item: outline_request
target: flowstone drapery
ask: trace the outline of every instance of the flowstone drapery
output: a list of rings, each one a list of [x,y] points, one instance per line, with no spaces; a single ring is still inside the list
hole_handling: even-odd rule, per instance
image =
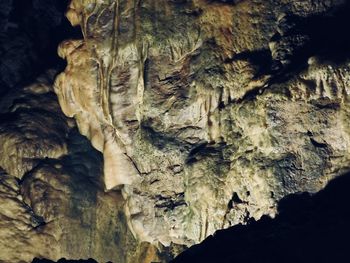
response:
[[[252,217],[258,220],[263,214],[274,215],[276,202],[285,195],[299,191],[317,192],[349,162],[348,98],[349,64],[345,61],[335,67],[317,54],[318,33],[314,33],[313,22],[324,19],[330,23],[339,23],[336,19],[324,18],[325,14],[342,5],[342,1],[314,2],[241,1],[237,3],[198,0],[188,1],[138,1],[134,0],[116,1],[74,1],[70,4],[67,16],[72,24],[80,26],[85,38],[81,40],[68,40],[60,45],[59,54],[68,61],[68,66],[56,80],[55,89],[64,113],[76,119],[80,130],[104,156],[104,182],[107,190],[120,187],[127,201],[126,208],[130,228],[138,239],[167,246],[172,243],[190,245],[200,241],[218,229],[245,222]],[[314,53],[309,48],[311,44],[315,46]]]

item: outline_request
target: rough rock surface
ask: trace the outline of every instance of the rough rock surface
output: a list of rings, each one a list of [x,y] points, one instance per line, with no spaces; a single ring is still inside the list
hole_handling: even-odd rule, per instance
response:
[[[52,87],[53,71],[40,78],[33,84],[3,98],[2,105],[8,105],[0,115],[0,124],[2,147],[0,157],[2,170],[0,174],[0,263],[30,262],[36,257],[57,260],[63,257],[71,259],[81,259],[94,258],[100,262],[114,261],[123,262],[149,262],[158,260],[161,256],[155,247],[137,242],[128,228],[123,208],[124,201],[120,192],[105,193],[101,184],[103,161],[102,156],[92,148],[89,141],[78,133],[74,120],[66,118],[61,111]]]
[[[189,263],[198,262],[209,263],[213,262],[218,263],[244,262],[251,263],[291,263],[298,262],[302,263],[313,262],[321,263],[336,262],[345,262],[349,259],[348,239],[350,232],[350,210],[348,206],[350,179],[350,174],[346,174],[329,183],[326,188],[315,194],[304,193],[292,194],[282,199],[278,206],[279,214],[273,219],[266,216],[256,222],[253,221],[244,226],[240,225],[234,226],[228,229],[217,231],[214,236],[210,236],[200,244],[193,246],[177,257],[172,263]]]
[[[103,153],[105,189],[121,188],[127,201],[125,208],[130,228],[138,240],[167,245],[174,243],[188,246],[200,241],[217,230],[266,215],[275,216],[276,204],[283,196],[300,191],[315,192],[323,188],[328,181],[348,169],[350,163],[349,104],[350,65],[347,57],[349,40],[343,33],[348,23],[348,4],[344,1],[276,1],[272,0],[222,1],[191,0],[185,1],[125,0],[83,1],[73,0],[66,15],[72,24],[81,26],[84,38],[80,40],[67,40],[59,46],[59,55],[69,63],[64,72],[56,78],[55,89],[65,115],[76,118],[81,133],[90,139],[94,147]]]
[[[345,33],[350,22],[349,5],[345,0],[306,0],[298,1],[276,0],[72,0],[66,14],[73,26],[80,26],[83,39],[69,39],[78,35],[67,34],[67,39],[58,47],[58,54],[67,61],[67,66],[51,85],[56,71],[48,71],[36,80],[37,73],[58,61],[43,58],[54,44],[50,34],[62,26],[59,0],[27,0],[26,8],[20,9],[20,0],[7,0],[0,4],[0,43],[0,93],[5,95],[0,100],[0,220],[0,262],[29,262],[35,257],[56,260],[62,257],[70,259],[93,258],[100,262],[167,262],[187,247],[200,242],[217,230],[259,219],[264,215],[275,217],[278,201],[287,195],[302,191],[317,192],[330,180],[350,169],[349,89],[350,81],[350,38]]]

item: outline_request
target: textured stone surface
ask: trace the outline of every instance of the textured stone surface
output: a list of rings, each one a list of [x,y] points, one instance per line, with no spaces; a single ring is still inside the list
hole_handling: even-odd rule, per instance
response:
[[[122,186],[127,203],[126,210],[131,229],[139,240],[168,245],[172,243],[190,245],[200,241],[218,229],[245,222],[250,218],[258,219],[264,214],[275,216],[277,201],[288,194],[300,191],[315,192],[323,188],[329,179],[336,176],[349,165],[349,129],[348,125],[349,63],[345,60],[333,62],[333,53],[347,54],[348,38],[338,33],[345,29],[347,7],[344,1],[206,1],[202,0],[180,1],[73,1],[66,15],[73,25],[80,25],[84,36],[83,40],[68,40],[60,45],[59,54],[69,62],[66,70],[56,80],[55,89],[64,113],[68,116],[76,118],[80,130],[104,156],[104,182],[107,190]],[[324,26],[321,31],[316,25]]]
[[[278,206],[279,214],[273,219],[265,216],[257,222],[253,220],[247,225],[237,225],[228,229],[217,231],[214,236],[209,237],[201,243],[190,248],[175,259],[172,263],[200,262],[207,263],[215,262],[219,263],[246,262],[250,263],[263,262],[275,263],[284,262],[288,263],[299,262],[303,263],[310,262],[345,262],[349,257],[349,252],[347,242],[350,232],[349,220],[350,216],[350,210],[348,206],[348,191],[350,184],[350,177],[347,173],[329,183],[326,188],[315,194],[304,193],[292,194],[282,199]]]
[[[347,32],[349,4],[343,0],[325,1],[244,0],[240,1],[176,0],[72,0],[66,14],[73,26],[80,26],[83,39],[67,39],[58,47],[58,54],[68,62],[65,70],[52,82],[55,72],[50,70],[30,85],[18,85],[29,76],[36,76],[28,65],[45,59],[36,52],[43,47],[43,54],[53,47],[45,43],[53,29],[61,24],[56,1],[30,0],[28,5],[31,15],[27,25],[15,0],[0,3],[0,37],[7,40],[0,44],[0,51],[4,58],[0,64],[0,88],[6,90],[0,105],[0,166],[2,170],[0,178],[0,259],[4,262],[29,262],[35,257],[56,260],[62,257],[71,259],[92,258],[102,262],[167,262],[186,247],[198,243],[217,230],[260,218],[264,215],[275,217],[277,203],[284,196],[301,191],[316,192],[323,188],[329,180],[349,170],[349,128],[350,41]],[[43,31],[30,38],[21,38],[23,32],[30,33],[33,25],[45,24]],[[36,46],[31,58],[30,45]]]
[[[0,127],[3,146],[0,154],[1,167],[6,170],[0,173],[0,262],[12,263],[21,262],[31,262],[35,257],[57,260],[63,257],[71,259],[81,259],[94,258],[100,262],[114,261],[123,262],[151,262],[159,259],[158,252],[155,247],[137,242],[128,228],[123,206],[124,200],[120,192],[105,193],[101,182],[103,162],[102,156],[92,148],[89,141],[78,133],[74,120],[66,118],[61,111],[52,87],[53,71],[40,78],[37,82],[3,98],[3,105],[8,104],[0,115],[1,123]]]
[[[53,93],[48,79],[42,78],[38,82],[31,86],[27,86],[19,96],[13,99],[13,103],[9,108],[8,112],[1,115],[0,134],[0,142],[2,146],[0,154],[0,166],[10,174],[20,178],[28,171],[32,169],[40,159],[49,158],[58,158],[67,153],[66,139],[69,127],[68,121],[61,112],[55,94]]]
[[[20,194],[20,187],[17,180],[13,177],[1,172],[0,187],[1,211],[0,215],[1,233],[1,239],[0,243],[1,253],[1,262],[17,262],[24,261],[29,262],[33,258],[33,254],[40,256],[51,257],[56,251],[58,247],[54,239],[51,235],[44,233],[39,230],[35,231],[36,227],[40,226],[40,220],[24,202]]]

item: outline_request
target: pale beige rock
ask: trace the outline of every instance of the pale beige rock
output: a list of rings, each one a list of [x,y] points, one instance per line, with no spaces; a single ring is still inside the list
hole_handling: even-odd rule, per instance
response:
[[[9,121],[0,123],[0,142],[2,146],[0,150],[0,166],[10,174],[20,178],[28,171],[34,167],[39,159],[48,158],[58,158],[67,153],[66,141],[66,135],[68,131],[68,121],[61,112],[51,85],[49,80],[52,76],[39,78],[37,83],[33,85],[23,88],[23,93],[14,100],[8,112],[1,116]]]
[[[5,171],[0,176],[0,258],[6,262],[30,262],[34,256],[57,260],[61,257],[73,259],[92,257],[99,261],[136,262],[166,261],[184,248],[199,242],[215,231],[267,215],[275,216],[277,202],[286,195],[300,191],[317,192],[331,179],[348,170],[350,165],[349,89],[350,83],[350,62],[345,59],[337,63],[321,56],[305,57],[303,68],[290,68],[295,57],[312,38],[300,28],[293,33],[293,21],[288,25],[289,17],[296,16],[302,20],[332,11],[345,1],[295,1],[251,0],[234,2],[195,0],[184,1],[150,0],[72,0],[66,14],[72,25],[81,27],[85,39],[64,41],[58,49],[59,56],[67,60],[67,68],[56,78],[54,89],[63,113],[77,122],[63,116],[57,103],[50,80],[54,76],[53,71],[12,95],[2,99],[0,133],[0,165]],[[77,124],[79,130],[103,156],[99,155],[75,129]]]
[[[54,230],[49,226],[46,227],[46,232],[40,225],[40,221],[35,215],[33,211],[23,200],[20,194],[20,186],[15,178],[2,172],[0,176],[0,225],[1,229],[0,234],[0,262],[7,262],[11,263],[20,262],[31,262],[34,256],[51,258],[58,254],[59,247],[56,238],[47,232]]]
[[[159,251],[148,243],[138,244],[127,226],[127,222],[123,210],[124,201],[120,192],[104,193],[102,183],[103,158],[92,147],[86,139],[79,134],[74,121],[65,117],[60,110],[56,97],[52,90],[52,79],[54,72],[49,73],[39,78],[37,82],[3,98],[3,104],[12,105],[4,108],[0,115],[2,138],[7,144],[0,153],[1,164],[7,171],[15,173],[11,175],[1,170],[0,177],[0,262],[8,263],[31,262],[35,257],[51,259],[56,261],[61,258],[74,259],[83,259],[94,258],[100,262],[114,261],[119,262],[143,262],[162,261]],[[147,258],[141,261],[143,254],[147,254]],[[16,158],[7,158],[11,154]]]
[[[107,190],[123,186],[129,227],[138,240],[168,246],[173,243],[191,245],[200,241],[218,229],[245,222],[250,218],[258,219],[266,214],[274,217],[277,201],[285,195],[300,191],[316,192],[349,165],[348,100],[349,62],[333,67],[315,58],[310,58],[308,68],[284,81],[275,81],[273,74],[266,69],[268,60],[278,60],[282,67],[291,63],[288,57],[293,55],[292,41],[298,48],[310,39],[305,35],[284,36],[284,28],[279,25],[288,12],[304,17],[324,12],[342,3],[335,1],[327,3],[308,1],[304,3],[283,1],[279,4],[274,1],[241,1],[236,4],[226,4],[215,1],[194,0],[178,3],[174,1],[78,1],[72,0],[67,16],[73,25],[80,24],[85,39],[64,42],[59,49],[59,54],[68,60],[68,67],[56,80],[55,89],[64,112],[77,120],[80,130],[104,156],[104,182]],[[270,39],[276,33],[283,35],[279,40]]]

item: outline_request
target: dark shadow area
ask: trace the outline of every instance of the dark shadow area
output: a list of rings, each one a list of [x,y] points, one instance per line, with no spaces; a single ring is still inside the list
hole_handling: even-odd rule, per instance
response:
[[[269,86],[275,83],[279,83],[286,82],[300,73],[308,67],[309,58],[314,57],[318,64],[327,64],[333,66],[338,66],[350,59],[350,36],[349,32],[350,20],[350,1],[344,1],[344,4],[336,7],[321,14],[304,17],[299,16],[286,12],[282,18],[277,22],[276,29],[276,33],[271,37],[270,44],[273,43],[273,49],[266,49],[246,51],[237,54],[223,63],[231,63],[237,61],[248,61],[255,70],[254,79],[258,79],[265,75],[271,75],[272,77],[265,86],[252,90],[246,94],[246,96],[238,101],[255,99],[256,96],[260,94]],[[222,1],[227,3],[232,1]]]
[[[208,0],[209,3],[216,3],[231,4],[236,4],[243,1],[244,0]]]
[[[332,180],[325,189],[313,195],[307,193],[293,194],[281,200],[278,207],[279,213],[275,219],[264,217],[257,221],[250,222],[246,225],[238,225],[225,230],[217,231],[214,235],[209,237],[200,244],[192,247],[178,256],[172,263],[198,262],[233,263],[278,263],[295,262],[299,263],[308,262],[350,262],[350,208],[349,204],[350,198],[350,173]]]
[[[341,63],[350,57],[350,37],[349,33],[350,19],[350,3],[348,0],[345,4],[334,10],[323,15],[309,17],[304,19],[295,17],[296,27],[292,28],[292,32],[296,33],[300,32],[309,35],[311,40],[310,44],[306,46],[304,51],[300,55],[315,56],[320,56],[336,63]]]
[[[315,15],[307,17],[300,17],[292,14],[288,14],[278,22],[278,31],[270,40],[276,42],[280,53],[280,58],[289,62],[283,65],[278,60],[274,60],[271,66],[271,73],[276,73],[275,81],[283,81],[305,69],[308,63],[308,58],[313,57],[317,57],[320,62],[325,62],[331,65],[338,65],[344,62],[350,58],[350,36],[349,32],[350,20],[350,2],[345,0],[345,3],[323,14]]]
[[[252,64],[255,68],[255,76],[253,77],[257,78],[265,74],[271,74],[271,69],[272,59],[271,55],[270,50],[266,49],[265,49],[260,50],[246,51],[236,54],[231,60],[226,60],[225,63],[230,63],[236,61],[247,61]]]
[[[82,262],[87,263],[98,263],[98,262],[92,259],[82,260],[68,260],[63,258],[63,259],[58,260],[57,263],[84,263]],[[34,263],[54,263],[57,261],[53,261],[45,259],[40,259],[36,258],[31,262]]]
[[[80,29],[72,27],[64,15],[69,0],[0,0],[0,54],[1,58],[0,63],[0,96],[2,96],[12,89],[31,83],[37,77],[49,68],[54,68],[60,71],[64,69],[65,65],[65,61],[59,58],[57,54],[57,47],[59,43],[65,39],[74,38],[81,38]]]

